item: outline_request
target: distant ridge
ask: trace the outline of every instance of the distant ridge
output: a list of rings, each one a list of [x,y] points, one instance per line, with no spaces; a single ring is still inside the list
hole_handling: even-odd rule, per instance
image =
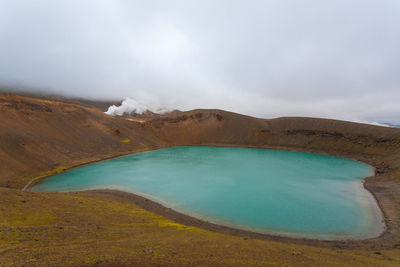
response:
[[[0,87],[0,93],[7,95],[14,96],[12,95],[19,96],[24,96],[41,99],[61,101],[61,102],[72,103],[88,107],[95,107],[99,109],[104,112],[112,105],[119,105],[123,100],[93,100],[84,98],[76,97],[62,96],[62,95],[44,92],[30,92],[26,90],[22,89],[9,88],[5,87]]]

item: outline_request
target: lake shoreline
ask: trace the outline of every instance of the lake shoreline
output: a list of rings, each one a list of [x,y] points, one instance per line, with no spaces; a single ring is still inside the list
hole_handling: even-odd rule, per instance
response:
[[[220,233],[243,237],[244,238],[251,238],[263,240],[276,241],[297,244],[319,246],[326,247],[357,248],[363,245],[375,247],[376,242],[380,243],[380,239],[387,233],[388,227],[386,223],[388,221],[376,196],[368,187],[366,182],[376,177],[375,175],[361,179],[360,184],[370,196],[368,201],[373,201],[376,203],[377,211],[373,216],[384,218],[382,224],[376,225],[375,229],[377,234],[375,237],[345,238],[322,239],[298,236],[289,236],[270,233],[260,233],[255,231],[240,229],[227,225],[210,222],[203,220],[168,207],[161,203],[150,198],[131,192],[112,189],[99,189],[64,192],[61,193],[70,193],[109,194],[126,199],[144,209],[167,218],[173,221],[184,225],[191,226]],[[301,149],[286,147],[269,147],[230,145],[223,145],[212,144],[200,146],[226,147],[251,148],[292,151],[293,152],[300,152],[324,155],[335,156],[358,161],[371,166],[368,162],[344,156],[326,153],[319,153],[315,151],[310,151],[306,149]],[[151,149],[142,150],[97,160],[77,165],[67,169],[68,170],[85,166],[98,162],[105,161],[138,153],[179,146],[167,146],[165,147],[158,147]],[[54,175],[47,175],[32,179],[22,190],[28,190],[42,180],[50,177]],[[382,247],[386,247],[384,243]]]
[[[383,233],[377,237],[366,239],[339,239],[329,240],[286,236],[260,233],[248,230],[239,229],[225,225],[212,223],[177,211],[151,199],[129,192],[111,189],[93,189],[95,190],[90,190],[70,192],[65,192],[68,193],[80,194],[79,193],[99,196],[106,195],[112,195],[116,197],[125,199],[146,210],[162,216],[177,223],[190,227],[194,227],[219,233],[241,237],[245,239],[257,239],[262,240],[283,242],[291,244],[308,245],[323,247],[334,247],[344,249],[350,249],[359,248],[360,245],[367,246],[376,247],[375,240],[380,237]]]

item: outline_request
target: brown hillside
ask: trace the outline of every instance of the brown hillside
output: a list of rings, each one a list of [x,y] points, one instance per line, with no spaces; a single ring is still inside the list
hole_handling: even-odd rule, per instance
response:
[[[0,95],[0,160],[2,164],[0,168],[0,186],[6,187],[21,188],[27,183],[32,176],[36,176],[43,172],[62,166],[70,167],[91,161],[154,147],[158,142],[151,133],[138,122],[115,118],[106,115],[98,109],[60,102],[26,97]]]
[[[97,108],[58,101],[4,94],[0,94],[0,219],[0,265],[72,265],[144,265],[268,265],[331,265],[356,264],[380,266],[400,263],[400,129],[332,120],[308,118],[284,118],[265,120],[219,110],[196,110],[141,119],[110,117]],[[376,167],[376,176],[367,179],[366,186],[376,197],[385,215],[388,230],[378,238],[362,241],[339,241],[333,242],[260,236],[212,225],[177,214],[172,211],[130,194],[113,192],[47,193],[21,191],[33,178],[43,177],[78,165],[116,156],[157,148],[181,145],[203,145],[236,146],[285,149],[345,156],[366,162]]]

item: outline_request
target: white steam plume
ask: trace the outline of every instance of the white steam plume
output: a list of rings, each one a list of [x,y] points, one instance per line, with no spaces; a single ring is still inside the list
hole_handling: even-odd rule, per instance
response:
[[[164,108],[156,107],[152,107],[148,105],[141,102],[135,100],[131,98],[128,97],[124,100],[123,100],[120,106],[113,105],[109,107],[107,111],[105,113],[111,116],[121,116],[125,114],[142,114],[146,112],[146,111],[150,111],[154,113],[158,113],[160,114],[165,113],[171,111],[171,110]]]

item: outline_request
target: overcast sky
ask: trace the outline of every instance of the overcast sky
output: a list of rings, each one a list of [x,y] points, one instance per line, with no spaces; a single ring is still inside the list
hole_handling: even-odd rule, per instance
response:
[[[122,99],[128,97],[153,105],[184,110],[198,108],[219,108],[266,118],[281,116],[307,116],[387,122],[400,122],[400,0],[324,0],[193,0],[127,1],[119,0],[0,0],[0,84],[46,89],[51,92],[100,99]]]

